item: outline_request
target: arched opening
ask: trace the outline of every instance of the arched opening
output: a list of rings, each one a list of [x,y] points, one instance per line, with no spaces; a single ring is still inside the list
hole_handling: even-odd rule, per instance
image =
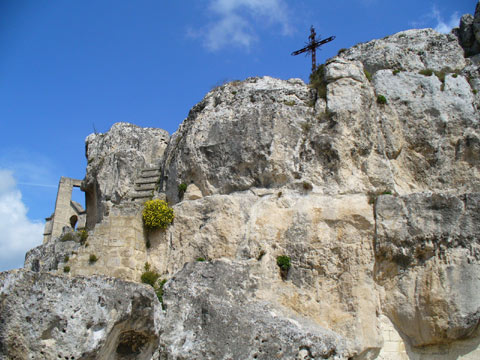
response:
[[[72,215],[70,218],[70,224],[73,230],[74,228],[74,231],[77,224],[78,220],[78,219],[77,215]]]

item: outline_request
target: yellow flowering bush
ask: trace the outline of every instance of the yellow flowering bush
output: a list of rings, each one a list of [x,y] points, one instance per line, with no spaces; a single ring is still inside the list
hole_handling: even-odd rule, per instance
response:
[[[174,218],[174,213],[172,208],[168,206],[167,202],[163,200],[155,199],[146,202],[142,213],[144,225],[149,229],[164,229],[168,227],[168,225],[172,223]]]

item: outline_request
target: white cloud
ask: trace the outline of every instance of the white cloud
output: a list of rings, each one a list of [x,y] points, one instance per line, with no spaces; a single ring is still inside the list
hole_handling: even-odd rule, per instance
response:
[[[280,25],[282,34],[285,35],[292,33],[287,14],[287,7],[283,0],[210,0],[208,8],[212,15],[215,19],[197,33],[190,31],[190,35],[203,37],[205,46],[210,50],[215,51],[223,47],[231,45],[244,48],[248,50],[253,43],[259,39],[256,30],[256,26],[265,26]]]
[[[432,12],[430,16],[436,21],[436,24],[434,28],[437,32],[444,33],[448,33],[455,27],[459,27],[460,17],[457,11],[451,15],[449,20],[445,22],[441,15],[439,11],[436,7],[433,7]]]
[[[0,169],[0,271],[22,267],[23,265],[25,253],[30,249],[41,244],[44,224],[30,221],[27,216],[28,210],[22,201],[22,196],[17,187],[12,171]]]

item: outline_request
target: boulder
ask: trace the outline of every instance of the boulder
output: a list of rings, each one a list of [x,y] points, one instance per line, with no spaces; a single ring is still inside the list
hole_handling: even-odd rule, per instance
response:
[[[71,278],[44,273],[37,273],[25,270],[12,270],[0,274],[0,359],[102,359],[107,360],[134,359],[151,359],[156,349],[159,335],[159,325],[162,315],[161,307],[155,294],[150,287],[117,279],[101,277],[86,278],[82,277]]]

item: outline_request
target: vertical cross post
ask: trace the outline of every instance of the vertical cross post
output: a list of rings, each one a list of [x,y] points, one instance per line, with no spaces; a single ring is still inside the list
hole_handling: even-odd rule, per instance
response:
[[[315,71],[316,67],[316,47],[314,46],[315,42],[316,33],[314,28],[312,24],[310,31],[311,29],[311,33],[309,37],[310,42],[309,45],[311,47],[312,57],[312,73]]]

